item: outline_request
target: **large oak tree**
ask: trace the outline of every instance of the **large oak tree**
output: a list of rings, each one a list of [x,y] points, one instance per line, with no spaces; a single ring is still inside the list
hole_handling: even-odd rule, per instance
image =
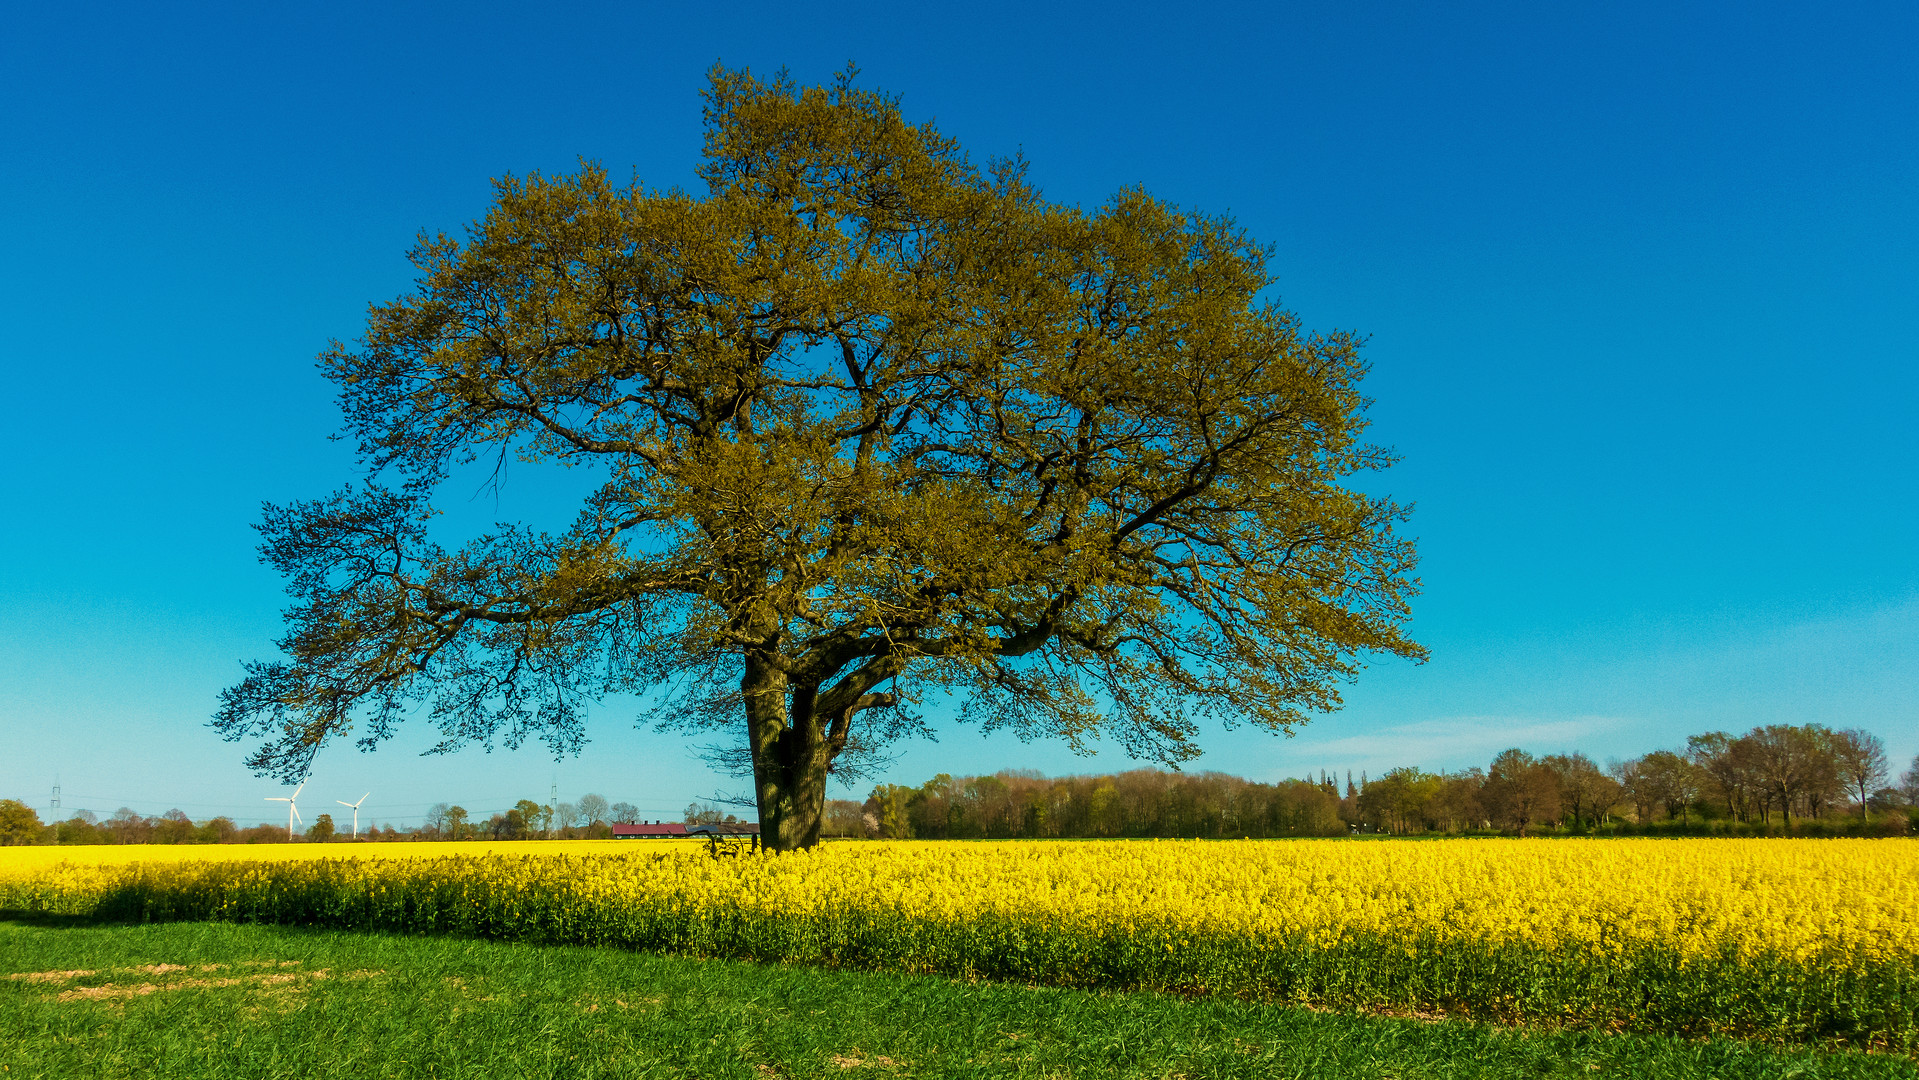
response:
[[[846,78],[816,88],[719,69],[708,91],[699,193],[613,184],[601,169],[499,181],[494,205],[462,238],[423,237],[414,292],[371,310],[363,339],[322,354],[368,476],[328,498],[266,509],[263,557],[290,579],[284,660],[249,665],[245,680],[224,692],[214,725],[231,739],[264,738],[248,763],[263,775],[303,776],[320,747],[352,730],[369,748],[424,702],[450,748],[471,740],[544,738],[560,753],[580,745],[585,704],[610,693],[648,693],[666,724],[734,731],[769,846],[782,850],[816,843],[828,777],[920,725],[913,706],[927,693],[954,694],[965,717],[1027,737],[1115,738],[1135,755],[1171,763],[1192,757],[1201,719],[1285,730],[1339,704],[1338,688],[1368,652],[1423,656],[1403,631],[1415,565],[1400,506],[1349,485],[1391,458],[1364,440],[1363,362],[1350,335],[1309,333],[1267,298],[1266,253],[1228,219],[1185,212],[1131,189],[1093,210],[1047,202],[1015,161],[978,168],[952,142]],[[505,527],[450,548],[429,533],[433,494],[455,470],[508,458],[590,469],[598,486],[566,528]]]

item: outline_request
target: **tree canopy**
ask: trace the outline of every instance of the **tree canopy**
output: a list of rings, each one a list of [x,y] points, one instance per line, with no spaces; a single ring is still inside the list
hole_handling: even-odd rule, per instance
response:
[[[371,309],[363,339],[321,355],[368,475],[329,497],[265,510],[263,557],[290,581],[284,659],[257,663],[224,694],[213,724],[231,739],[263,738],[248,764],[265,775],[302,776],[320,747],[352,730],[369,747],[425,702],[449,749],[470,740],[545,738],[557,753],[580,746],[585,705],[606,693],[648,693],[665,725],[735,730],[770,847],[815,841],[829,769],[856,769],[889,741],[923,726],[915,707],[930,693],[954,693],[964,720],[1082,746],[1109,736],[1137,756],[1170,763],[1192,758],[1203,719],[1285,730],[1340,704],[1339,688],[1369,652],[1424,657],[1404,631],[1416,560],[1398,503],[1357,490],[1350,479],[1392,459],[1365,439],[1364,364],[1353,335],[1309,332],[1268,297],[1268,253],[1227,218],[1185,211],[1129,188],[1093,210],[1048,202],[1017,160],[976,167],[954,142],[845,76],[822,88],[716,68],[708,89],[699,193],[614,184],[602,168],[497,181],[494,205],[461,237],[422,235],[413,292]],[[510,460],[589,468],[598,486],[563,529],[513,523],[450,547],[428,533],[435,492],[455,470]]]

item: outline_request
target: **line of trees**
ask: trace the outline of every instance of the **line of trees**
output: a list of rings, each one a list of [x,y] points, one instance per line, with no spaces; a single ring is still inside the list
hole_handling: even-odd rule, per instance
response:
[[[829,837],[1003,838],[1042,837],[1265,837],[1379,834],[1707,832],[1903,832],[1919,828],[1919,756],[1894,784],[1882,740],[1867,731],[1768,724],[1740,736],[1718,731],[1690,737],[1683,750],[1661,750],[1601,767],[1583,753],[1537,756],[1516,748],[1499,753],[1486,768],[1431,774],[1414,767],[1395,769],[1378,778],[1320,776],[1264,784],[1217,772],[1188,773],[1146,769],[1110,775],[1047,778],[1028,769],[957,778],[943,773],[917,787],[882,783],[865,801],[830,800],[822,833]],[[149,818],[124,807],[102,822],[86,811],[50,825],[19,800],[0,800],[0,844],[252,843],[286,841],[286,828],[268,824],[242,828],[224,816],[196,822],[177,809]],[[590,793],[576,802],[546,805],[527,798],[480,821],[458,804],[436,803],[418,829],[369,828],[360,833],[361,841],[608,838],[613,824],[639,822],[639,808]],[[735,820],[732,814],[696,801],[681,816],[686,825]],[[345,840],[329,814],[320,814],[305,832],[309,841]]]
[[[0,845],[41,844],[203,844],[282,843],[290,839],[286,826],[268,823],[242,827],[226,815],[196,821],[177,808],[155,816],[144,816],[124,806],[103,820],[85,809],[52,823],[44,823],[35,809],[16,799],[0,800]],[[628,802],[611,803],[601,795],[588,793],[576,803],[543,804],[527,798],[480,820],[462,806],[441,802],[430,808],[422,825],[406,829],[370,824],[357,835],[361,842],[559,839],[610,838],[613,825],[640,822],[640,809]],[[343,842],[354,838],[328,813],[321,813],[294,838],[312,842]],[[737,821],[736,817],[703,802],[694,802],[682,814],[686,825]]]
[[[837,800],[829,804],[824,835],[846,837],[990,838],[1045,837],[1260,837],[1377,834],[1709,832],[1713,833],[1873,831],[1902,833],[1919,826],[1919,757],[1894,787],[1882,741],[1867,731],[1769,724],[1739,737],[1719,731],[1691,737],[1683,751],[1659,751],[1601,767],[1584,753],[1536,756],[1517,748],[1500,753],[1484,768],[1432,774],[1415,767],[1397,768],[1376,779],[1346,775],[1343,786],[1328,774],[1267,784],[1215,772],[1191,774],[1145,769],[1115,775],[1047,778],[1027,770],[958,778],[942,774],[917,787],[882,783],[864,802]]]
[[[610,824],[637,821],[639,810],[628,802],[610,803],[602,796],[589,793],[577,803],[544,804],[524,798],[511,807],[478,821],[464,806],[442,802],[431,806],[422,825],[409,839],[436,840],[512,840],[554,838],[603,838],[611,835]]]
[[[609,839],[614,824],[637,824],[641,819],[639,808],[628,802],[610,803],[601,795],[587,794],[577,804],[562,802],[552,806],[521,799],[513,808],[492,815],[483,822],[474,822],[466,808],[444,802],[431,807],[421,828],[403,838],[425,840]],[[686,825],[738,821],[737,817],[697,800],[686,807],[681,818]]]
[[[83,809],[64,819],[44,825],[35,810],[16,800],[0,801],[0,844],[197,844],[286,842],[288,829],[283,825],[261,824],[242,828],[231,817],[221,816],[196,821],[177,808],[159,815],[144,816],[124,806],[105,819]],[[332,832],[331,818],[323,814],[310,829]]]

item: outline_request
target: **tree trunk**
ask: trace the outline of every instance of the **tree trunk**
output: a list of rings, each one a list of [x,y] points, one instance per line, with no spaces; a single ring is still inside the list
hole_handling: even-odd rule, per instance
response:
[[[822,723],[815,709],[816,687],[793,687],[791,711],[787,702],[788,684],[783,672],[749,653],[742,685],[751,751],[762,847],[775,851],[807,849],[818,843],[823,816],[828,766],[831,760]]]

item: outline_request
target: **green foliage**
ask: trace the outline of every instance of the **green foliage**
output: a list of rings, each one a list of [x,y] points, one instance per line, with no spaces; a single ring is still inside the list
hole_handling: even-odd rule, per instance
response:
[[[901,785],[884,784],[875,788],[868,802],[876,806],[881,836],[893,839],[911,839],[915,836],[911,813],[913,801],[919,793],[912,788]]]
[[[313,842],[326,842],[333,839],[337,830],[330,814],[322,813],[315,820],[306,831],[306,838]]]
[[[1727,1035],[1787,1042],[1817,1042],[1919,1051],[1919,957],[1739,957],[1732,953],[1684,958],[1658,946],[1609,956],[1559,953],[1518,945],[1350,935],[1327,948],[1288,939],[1213,937],[1146,922],[1098,931],[1072,929],[1054,920],[991,915],[957,923],[920,922],[876,910],[769,915],[643,899],[609,903],[583,881],[581,862],[563,857],[483,856],[376,865],[343,861],[139,864],[103,869],[108,885],[69,893],[34,881],[0,886],[0,909],[134,922],[216,920],[607,946],[689,955],[918,972],[1081,987],[1225,994],[1343,1008],[1427,1012],[1507,1023],[1536,1023],[1702,1037]]]
[[[0,845],[24,845],[40,843],[44,838],[45,829],[34,810],[22,802],[12,799],[0,799]]]
[[[1274,1078],[1576,1078],[1620,1076],[1661,1080],[1890,1080],[1912,1076],[1910,1059],[1723,1041],[1495,1027],[1313,1012],[1225,998],[1102,993],[911,976],[659,957],[604,950],[242,926],[44,927],[0,922],[0,974],[84,971],[95,989],[140,982],[152,992],[97,1001],[58,1001],[64,983],[0,979],[0,1063],[7,1075],[58,1078],[298,1076],[305,1080],[359,1080],[372,1076],[503,1076],[585,1080],[690,1077],[736,1080],[910,1076],[979,1078],[1055,1076]],[[192,986],[209,965],[228,984]],[[155,975],[162,963],[189,969]]]

